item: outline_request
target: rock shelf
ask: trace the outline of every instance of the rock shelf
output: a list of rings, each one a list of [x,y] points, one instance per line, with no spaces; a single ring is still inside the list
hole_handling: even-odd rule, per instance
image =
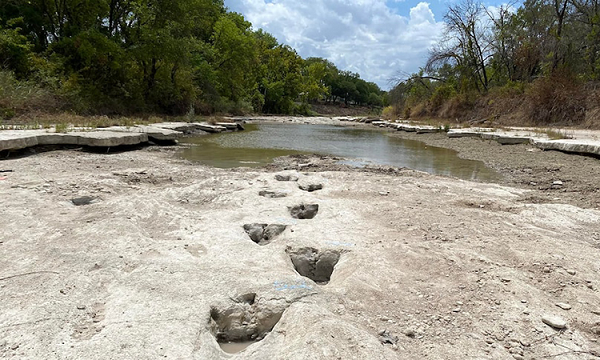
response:
[[[43,130],[8,130],[0,131],[0,151],[7,151],[19,150],[40,145],[67,145],[97,147],[114,147],[143,144],[149,141],[162,142],[174,142],[185,134],[200,131],[216,133],[228,130],[240,130],[244,128],[235,123],[230,123],[227,127],[200,123],[185,123],[172,122],[168,123],[160,123],[149,125],[121,126],[93,129],[89,131],[85,129],[74,129],[66,133],[57,132],[53,129]]]
[[[573,153],[597,156],[600,156],[600,134],[590,131],[573,131],[573,135],[570,135],[571,131],[564,130],[566,136],[572,136],[572,139],[551,139],[544,133],[544,129],[524,128],[511,128],[507,130],[502,130],[491,128],[469,128],[447,129],[425,125],[415,125],[404,122],[376,121],[367,122],[362,119],[353,119],[347,118],[339,120],[345,121],[364,122],[378,127],[395,129],[399,131],[422,133],[429,133],[446,132],[449,138],[473,137],[488,140],[493,140],[503,145],[526,144],[531,144],[542,150],[556,150],[569,153]]]

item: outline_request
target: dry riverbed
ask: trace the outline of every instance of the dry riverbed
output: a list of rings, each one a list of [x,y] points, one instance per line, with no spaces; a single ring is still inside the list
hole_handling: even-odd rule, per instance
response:
[[[507,184],[485,184],[434,176],[409,170],[383,168],[352,169],[338,165],[330,157],[287,157],[264,169],[222,170],[195,165],[175,158],[176,147],[148,147],[137,151],[107,154],[62,150],[0,161],[0,183],[0,358],[43,359],[228,359],[530,359],[534,358],[593,359],[600,357],[600,212],[584,200],[589,194],[576,187],[568,172],[573,155],[556,155],[556,160],[539,160],[541,154],[520,146],[497,149],[497,168],[524,168],[522,164],[510,165],[506,150],[530,155],[532,172],[529,179],[507,170]],[[216,341],[262,339],[234,356],[223,352]],[[524,184],[554,161],[560,170],[549,169],[536,186]],[[599,160],[586,158],[579,164],[589,163],[588,171],[597,171]],[[418,139],[441,145],[442,139],[420,135]],[[562,187],[541,188],[549,181],[563,181]],[[480,140],[460,139],[465,148]]]
[[[468,159],[481,161],[504,176],[498,183],[532,190],[529,201],[537,203],[567,203],[587,208],[600,209],[600,159],[595,157],[564,153],[557,151],[543,151],[530,144],[510,145],[502,145],[495,141],[470,138],[452,139],[442,133],[430,134],[421,134],[392,131],[391,136],[421,141],[429,145],[452,149],[458,152],[458,156]]]

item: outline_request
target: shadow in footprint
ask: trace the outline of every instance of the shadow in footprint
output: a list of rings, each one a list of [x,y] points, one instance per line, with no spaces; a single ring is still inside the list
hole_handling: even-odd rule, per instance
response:
[[[323,189],[323,185],[321,184],[299,184],[299,189],[309,192],[313,192],[315,191],[322,190]]]
[[[260,196],[268,198],[282,198],[287,197],[287,193],[279,191],[274,191],[264,190],[266,191],[261,191],[259,192],[259,196]]]
[[[317,214],[319,210],[319,204],[303,204],[295,206],[288,208],[292,217],[298,219],[313,219]]]
[[[285,307],[278,303],[260,303],[257,298],[256,294],[250,293],[241,296],[234,300],[234,304],[224,307],[212,307],[210,313],[209,327],[223,351],[230,353],[236,353],[243,350],[252,344],[264,339],[267,334],[272,330],[282,317]]]
[[[309,278],[318,284],[324,285],[328,283],[335,268],[341,256],[341,252],[333,250],[320,251],[314,248],[308,247],[306,248],[293,249],[289,248],[286,251],[288,254],[296,271],[302,276]]]
[[[285,231],[287,227],[286,225],[276,224],[266,224],[254,223],[252,224],[245,224],[243,227],[246,232],[249,236],[251,240],[258,244],[262,246],[269,244],[273,239]]]
[[[96,199],[95,197],[87,196],[82,196],[84,197],[72,198],[71,201],[75,206],[84,206],[92,204]]]

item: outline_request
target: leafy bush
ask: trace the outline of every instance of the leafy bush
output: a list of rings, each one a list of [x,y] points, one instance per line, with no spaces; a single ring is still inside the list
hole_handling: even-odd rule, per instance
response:
[[[430,100],[431,106],[434,111],[438,109],[449,99],[456,93],[453,87],[449,85],[441,85],[435,89],[432,95]]]
[[[385,119],[390,120],[394,118],[395,116],[395,111],[394,107],[390,106],[388,106],[384,108],[382,112],[382,117]]]
[[[32,109],[49,111],[57,108],[59,104],[56,97],[47,90],[40,87],[36,84],[30,81],[20,81],[16,79],[13,72],[4,70],[0,70],[0,117],[5,118],[10,118]]]

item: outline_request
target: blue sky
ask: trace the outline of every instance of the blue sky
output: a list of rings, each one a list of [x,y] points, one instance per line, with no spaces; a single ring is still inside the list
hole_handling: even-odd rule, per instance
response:
[[[362,78],[376,83],[385,89],[389,89],[389,80],[400,72],[415,72],[425,63],[429,48],[439,40],[443,30],[443,15],[446,9],[448,1],[390,0],[225,0],[225,5],[231,10],[241,13],[253,24],[256,29],[261,28],[274,35],[280,42],[292,46],[304,57],[316,56],[326,58],[332,61],[341,69],[359,73]]]

